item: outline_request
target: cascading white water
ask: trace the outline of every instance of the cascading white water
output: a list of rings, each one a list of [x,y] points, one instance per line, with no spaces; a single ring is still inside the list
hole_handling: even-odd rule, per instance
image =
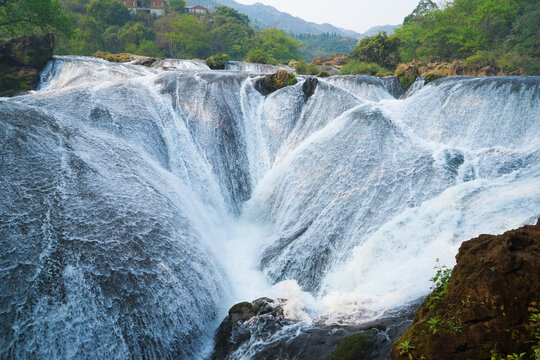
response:
[[[296,71],[294,69],[288,66],[284,65],[277,65],[263,64],[253,63],[238,61],[228,61],[225,66],[225,70],[235,71],[248,72],[265,74],[268,73],[272,73],[279,70],[286,70],[292,72]]]
[[[262,296],[287,298],[286,315],[308,322],[313,319],[358,323],[426,295],[436,259],[450,266],[461,242],[484,232],[497,233],[535,221],[540,215],[540,78],[449,78],[430,83],[404,100],[394,100],[380,80],[369,77],[333,77],[320,81],[314,95],[307,98],[302,91],[302,82],[263,97],[254,87],[255,76],[247,72],[166,70],[78,57],[58,57],[44,71],[39,92],[0,101],[0,189],[3,196],[0,200],[0,357],[199,358],[207,353],[212,333],[230,305]],[[244,347],[237,358],[253,354]]]

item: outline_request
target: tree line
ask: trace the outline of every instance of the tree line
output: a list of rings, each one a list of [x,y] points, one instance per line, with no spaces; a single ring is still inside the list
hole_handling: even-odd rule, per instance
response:
[[[471,63],[481,63],[493,59],[505,69],[510,71],[519,68],[524,68],[529,75],[540,74],[540,2],[536,0],[456,0],[447,2],[445,8],[439,8],[432,0],[421,0],[412,13],[405,18],[402,26],[396,29],[394,34],[387,36],[384,32],[361,40],[349,57],[355,62],[373,63],[388,70],[394,69],[398,64],[415,60],[425,60],[433,58],[443,61],[464,60]]]
[[[116,53],[126,52],[138,55],[158,57],[187,58],[206,58],[215,54],[227,54],[230,60],[256,60],[260,62],[273,63],[303,58],[298,52],[301,42],[276,29],[257,30],[251,26],[248,17],[231,8],[223,6],[217,7],[211,16],[199,16],[185,14],[185,0],[172,0],[167,2],[164,17],[142,12],[133,13],[119,0],[0,0],[0,39],[24,33],[33,33],[53,31],[57,34],[57,54],[90,55],[99,50]],[[13,13],[21,14],[21,20],[8,24]]]

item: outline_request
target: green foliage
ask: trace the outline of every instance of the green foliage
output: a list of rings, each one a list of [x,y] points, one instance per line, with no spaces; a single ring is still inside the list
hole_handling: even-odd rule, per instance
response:
[[[451,333],[457,334],[461,332],[462,330],[462,326],[455,323],[454,318],[444,321],[444,325],[449,329]]]
[[[437,10],[438,10],[438,6],[432,1],[430,0],[420,0],[419,3],[412,13],[405,17],[403,24],[408,24],[415,20],[418,21],[420,17],[424,17],[425,16],[430,12]]]
[[[211,44],[213,52],[227,53],[231,58],[236,60],[243,59],[249,50],[253,48],[253,38],[255,34],[255,30],[249,25],[249,19],[246,15],[242,14],[231,8],[221,6],[216,9],[216,13],[214,19],[214,28],[211,32],[212,43]]]
[[[249,53],[250,61],[276,63],[276,59],[288,61],[292,58],[300,58],[298,47],[302,44],[297,40],[289,37],[281,31],[273,29],[258,31],[251,27],[248,17],[231,8],[221,6],[216,9],[213,22],[204,17],[193,16],[184,13],[183,8],[185,4],[183,0],[168,1],[166,15],[158,17],[152,14],[142,12],[130,13],[120,0],[62,0],[76,19],[76,27],[72,40],[60,40],[57,49],[57,53],[66,54],[91,55],[99,50],[114,53],[124,52],[155,57],[192,58],[206,58],[213,54],[219,54],[213,58],[217,67],[224,66],[222,53],[232,60],[245,59],[251,49],[258,51]]]
[[[70,35],[72,31],[72,19],[64,10],[61,3],[57,0],[0,0],[0,38],[5,37],[9,37],[24,34],[30,34],[38,32],[54,32],[59,34]]]
[[[245,61],[253,63],[266,64],[276,64],[275,59],[273,62],[272,60],[268,53],[267,53],[260,49],[251,49],[247,54]]]
[[[215,26],[218,27],[228,24],[235,23],[239,25],[243,25],[248,26],[249,24],[249,18],[247,15],[243,14],[232,8],[224,6],[220,6],[216,8],[214,18]]]
[[[185,11],[186,4],[185,0],[168,0],[166,4],[166,12],[169,13],[174,12],[178,14],[183,14]]]
[[[312,34],[303,34],[294,36],[303,43],[302,44],[298,51],[301,56],[308,61],[311,61],[317,57],[330,55],[334,53],[343,53],[347,54],[352,51],[358,42],[358,40],[335,34],[324,33],[316,35]]]
[[[210,44],[210,34],[204,22],[195,17],[185,14],[171,17],[169,22],[171,29],[171,31],[165,35],[170,40],[171,50],[171,55],[176,58],[189,58],[195,55],[199,57],[205,57],[209,55],[211,51]]]
[[[295,70],[297,74],[306,75],[317,75],[320,71],[320,67],[317,65],[312,63],[308,64],[304,61],[300,61],[295,64]]]
[[[117,0],[91,0],[87,7],[87,14],[93,18],[97,21],[101,22],[108,25],[117,25],[121,26],[128,22],[130,17],[129,11],[125,5]]]
[[[326,71],[322,71],[318,73],[317,76],[318,77],[323,77],[321,78],[329,77],[332,75],[328,72]]]
[[[522,353],[518,354],[515,353],[504,356],[494,351],[491,351],[491,360],[511,360],[520,360],[525,358],[526,353]]]
[[[450,269],[443,265],[441,266],[438,262],[437,258],[437,264],[434,269],[437,269],[436,275],[431,279],[433,285],[429,288],[434,291],[429,298],[429,307],[432,308],[436,302],[442,299],[442,298],[447,292],[448,285],[450,281],[452,273],[452,269]]]
[[[371,75],[371,76],[384,74],[388,72],[387,70],[383,68],[379,65],[375,63],[367,63],[355,60],[353,60],[345,65],[341,68],[339,74],[342,75]]]
[[[394,32],[400,40],[398,50],[401,61],[408,62],[414,59],[422,59],[432,55],[438,57],[445,61],[470,58],[483,51],[488,51],[493,59],[504,60],[504,68],[513,69],[520,67],[526,67],[529,74],[535,74],[540,73],[539,57],[540,39],[538,35],[540,11],[540,2],[533,0],[454,0],[443,10],[438,9],[430,0],[421,0],[419,6],[405,20],[403,25]]]
[[[411,345],[409,341],[405,341],[401,343],[398,348],[400,355],[405,355],[411,360],[412,360],[412,354],[409,352],[414,349],[415,349],[415,347]]]
[[[206,61],[208,65],[211,69],[225,69],[225,66],[228,60],[228,56],[229,55],[225,54],[218,53],[206,59]]]
[[[361,40],[350,55],[351,59],[367,63],[375,63],[383,67],[390,68],[394,67],[399,63],[398,47],[400,44],[400,39],[396,36],[387,36],[386,32],[379,32],[377,35],[365,38]]]
[[[298,52],[298,48],[303,44],[298,40],[287,36],[283,31],[275,29],[266,29],[257,33],[254,40],[254,47],[268,54],[270,58],[276,59],[278,61],[284,61],[288,62],[292,59],[303,59]]]
[[[441,322],[438,318],[434,317],[431,317],[427,322],[429,330],[431,331],[433,335],[437,334],[439,330],[438,327],[439,325],[440,327]]]

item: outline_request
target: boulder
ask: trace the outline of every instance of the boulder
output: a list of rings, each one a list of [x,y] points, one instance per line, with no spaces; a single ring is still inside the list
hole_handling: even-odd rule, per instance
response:
[[[54,35],[50,33],[41,36],[29,35],[21,36],[10,40],[0,45],[0,54],[21,65],[31,67],[40,70],[43,68],[52,57],[54,50]]]
[[[54,50],[54,38],[53,33],[39,36],[34,35],[17,37],[6,42],[0,44],[0,96],[11,96],[16,95],[22,92],[35,89],[39,83],[39,73],[45,66],[52,57]]]
[[[302,86],[302,90],[306,98],[306,99],[312,96],[314,93],[318,85],[318,79],[315,77],[308,77],[310,78],[306,78]]]
[[[234,305],[215,333],[215,346],[210,360],[221,360],[243,358],[248,352],[252,359],[268,360],[281,359],[337,360],[368,359],[387,360],[393,340],[400,336],[412,319],[412,315],[420,303],[415,303],[398,311],[390,313],[374,321],[358,326],[327,324],[320,322],[309,324],[296,320],[290,319],[285,316],[286,299],[277,299],[261,298],[251,302],[244,302]]]
[[[285,70],[279,70],[273,74],[264,77],[259,79],[255,82],[255,86],[258,91],[263,95],[267,95],[280,89],[289,86],[295,85],[297,82],[296,76],[292,73]]]
[[[540,219],[535,226],[525,226],[497,236],[491,235],[481,235],[462,244],[456,257],[457,261],[445,292],[438,288],[428,297],[416,313],[412,326],[394,343],[391,355],[392,360],[417,359],[506,359],[508,355],[526,353],[525,359],[533,358],[533,347],[540,347]]]

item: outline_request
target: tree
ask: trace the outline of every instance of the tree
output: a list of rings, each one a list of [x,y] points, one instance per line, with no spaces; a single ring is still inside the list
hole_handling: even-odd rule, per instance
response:
[[[303,44],[298,40],[287,36],[283,31],[275,29],[266,29],[256,34],[255,39],[256,47],[266,53],[271,57],[279,61],[289,61],[292,59],[303,59],[298,52],[298,48]]]
[[[192,57],[206,58],[210,53],[210,34],[204,22],[195,17],[184,14],[170,17],[169,22],[171,32],[166,34],[171,43],[171,52],[174,57],[183,58],[194,58]]]
[[[246,61],[251,63],[266,64],[272,63],[270,56],[267,53],[260,49],[252,49],[247,53],[246,60]]]
[[[430,12],[434,11],[439,9],[437,5],[437,4],[430,0],[420,0],[419,4],[417,6],[413,11],[413,12],[404,18],[403,24],[406,24],[411,22],[420,17],[424,16]]]
[[[49,31],[68,35],[72,33],[72,18],[66,14],[61,4],[58,0],[0,0],[0,36],[11,36],[26,33],[35,33],[36,31],[49,32]]]
[[[387,36],[386,32],[383,31],[373,36],[362,39],[350,55],[350,58],[356,60],[367,63],[374,63],[387,68],[393,68],[398,64],[399,60],[398,48],[400,43],[399,38],[395,36]]]
[[[211,33],[212,43],[212,52],[217,53],[227,53],[233,59],[237,60],[242,59],[253,46],[253,37],[255,33],[254,29],[249,24],[249,19],[246,15],[242,14],[231,8],[221,6],[216,9],[216,13],[214,19],[214,28]]]
[[[183,14],[185,11],[186,4],[185,0],[168,0],[168,1],[166,5],[166,12],[168,13],[175,12],[179,14]]]
[[[129,21],[130,15],[129,11],[126,6],[117,0],[91,0],[87,8],[87,12],[89,16],[93,17],[96,21],[101,22],[108,25],[118,25],[122,26]]]
[[[232,8],[224,6],[220,6],[216,8],[214,20],[216,28],[228,23],[235,23],[240,25],[244,25],[249,26],[250,21],[248,16],[239,12]]]

